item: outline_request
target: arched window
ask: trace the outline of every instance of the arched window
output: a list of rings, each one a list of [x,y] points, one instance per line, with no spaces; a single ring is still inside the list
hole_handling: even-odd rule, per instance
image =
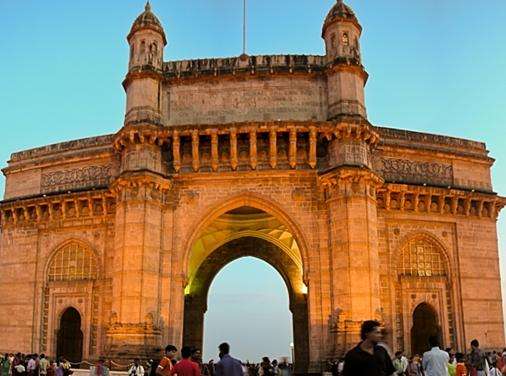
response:
[[[444,257],[438,246],[429,240],[421,238],[415,238],[408,242],[402,249],[398,266],[398,271],[399,275],[426,277],[435,276],[442,276],[446,275]]]
[[[342,34],[342,42],[344,46],[349,46],[350,42],[348,32],[347,34],[346,32]]]
[[[62,281],[85,280],[95,279],[97,276],[97,267],[94,253],[88,248],[76,242],[72,242],[65,245],[56,252],[51,261],[48,271],[48,281]]]

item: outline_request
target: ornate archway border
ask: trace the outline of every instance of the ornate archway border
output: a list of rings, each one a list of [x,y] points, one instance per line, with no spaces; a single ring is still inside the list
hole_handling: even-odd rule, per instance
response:
[[[213,222],[217,218],[229,211],[244,206],[250,206],[262,210],[278,219],[281,223],[285,225],[294,238],[298,245],[300,250],[303,269],[303,277],[305,284],[310,267],[307,243],[298,224],[290,218],[282,208],[276,203],[264,197],[248,192],[244,192],[228,198],[213,207],[209,210],[197,221],[193,231],[188,239],[184,244],[183,251],[183,269],[185,274],[185,278],[188,278],[188,273],[189,261],[193,244],[198,238],[201,232]]]

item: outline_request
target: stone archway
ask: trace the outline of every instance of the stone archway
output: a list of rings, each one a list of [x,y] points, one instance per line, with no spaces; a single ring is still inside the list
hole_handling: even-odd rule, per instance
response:
[[[72,363],[78,363],[82,361],[83,351],[83,333],[81,330],[81,315],[75,308],[71,307],[65,310],[60,319],[60,323],[57,338],[57,357],[63,357]]]
[[[230,241],[220,246],[209,255],[199,266],[185,295],[183,340],[184,344],[201,348],[203,343],[203,331],[204,315],[207,309],[207,299],[209,288],[213,279],[222,268],[231,262],[239,258],[249,256],[258,258],[270,264],[280,273],[288,288],[290,303],[290,307],[293,317],[293,325],[295,360],[295,373],[304,374],[308,367],[309,341],[308,322],[307,291],[302,279],[302,272],[300,266],[285,252],[278,246],[271,242],[261,238],[250,236],[244,236]]]
[[[413,325],[411,331],[411,352],[413,355],[417,354],[422,355],[424,352],[429,350],[429,338],[432,336],[437,336],[441,344],[442,336],[441,328],[438,322],[437,313],[433,307],[429,304],[424,302],[418,305],[413,312]]]

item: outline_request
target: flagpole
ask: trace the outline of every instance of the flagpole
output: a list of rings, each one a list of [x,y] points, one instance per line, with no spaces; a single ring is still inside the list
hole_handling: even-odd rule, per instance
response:
[[[243,0],[243,55],[247,54],[246,53],[246,0]]]

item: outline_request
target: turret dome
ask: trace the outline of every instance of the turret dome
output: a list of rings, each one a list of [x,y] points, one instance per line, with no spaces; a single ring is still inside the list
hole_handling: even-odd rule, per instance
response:
[[[129,33],[127,37],[128,41],[137,31],[148,29],[155,31],[161,34],[163,38],[165,44],[167,43],[165,35],[164,30],[161,23],[155,14],[152,12],[150,3],[148,1],[145,6],[144,12],[139,15],[134,22]]]
[[[361,31],[361,27],[357,18],[352,8],[347,5],[341,0],[337,0],[337,2],[331,9],[327,15],[324,22],[323,27],[322,35],[325,34],[325,30],[326,30],[328,26],[335,22],[341,21],[350,22],[354,23]]]

